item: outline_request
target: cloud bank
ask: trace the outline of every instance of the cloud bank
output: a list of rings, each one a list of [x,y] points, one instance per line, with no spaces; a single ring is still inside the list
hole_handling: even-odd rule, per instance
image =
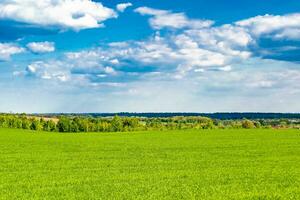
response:
[[[172,13],[171,11],[161,10],[145,7],[140,7],[135,10],[138,14],[151,16],[149,22],[151,27],[157,31],[154,35],[144,40],[120,42],[111,43],[87,50],[66,53],[62,59],[58,61],[60,67],[55,67],[56,62],[50,61],[43,61],[34,63],[35,68],[40,70],[30,70],[27,67],[27,72],[38,77],[65,81],[79,78],[81,82],[91,83],[95,85],[99,83],[109,82],[122,83],[141,80],[148,78],[170,80],[174,80],[194,78],[206,72],[222,72],[227,73],[235,70],[234,66],[246,65],[249,60],[254,60],[261,62],[264,60],[263,54],[259,54],[260,47],[259,42],[260,38],[267,37],[273,40],[278,40],[281,36],[285,39],[296,39],[287,33],[291,28],[300,30],[298,14],[279,16],[273,16],[269,15],[256,17],[218,26],[213,26],[213,22],[209,20],[201,20],[189,19],[184,13]],[[69,79],[62,79],[56,78],[59,71]],[[177,31],[164,33],[159,29],[176,29]],[[129,5],[125,5],[120,6],[123,8]]]

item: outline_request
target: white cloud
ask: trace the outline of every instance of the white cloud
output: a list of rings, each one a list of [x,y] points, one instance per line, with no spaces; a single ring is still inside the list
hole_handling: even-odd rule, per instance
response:
[[[251,35],[244,29],[243,28],[230,25],[221,25],[223,26],[209,28],[205,29],[194,29],[185,31],[186,35],[193,38],[202,46],[212,46],[216,48],[217,49],[221,49],[225,52],[228,53],[229,48],[234,48],[239,49],[244,48],[248,46],[252,43],[254,42],[254,41]],[[234,56],[234,52],[229,52],[232,53]]]
[[[19,45],[8,43],[0,43],[0,60],[9,60],[12,55],[21,53],[25,51],[24,48],[17,46]]]
[[[57,61],[53,60],[55,61],[50,61],[46,62],[42,61],[37,61],[32,63],[28,65],[26,69],[25,74],[43,79],[50,80],[59,80],[57,81],[65,82],[70,80],[70,66],[65,63],[61,61]]]
[[[150,24],[152,28],[156,29],[171,28],[177,29],[188,28],[199,28],[208,27],[212,25],[214,21],[208,20],[194,20],[188,19],[184,13],[173,13],[169,11],[165,10],[160,10],[147,7],[140,7],[134,10],[136,12],[142,15],[150,15],[152,16],[149,21]]]
[[[222,38],[232,39],[236,42],[249,44],[249,40],[253,41],[261,37],[269,37],[273,39],[283,39],[300,40],[300,13],[289,14],[285,15],[270,15],[258,16],[243,20],[238,21],[230,25],[226,25],[215,27],[211,27],[214,22],[210,20],[193,19],[189,19],[184,13],[174,13],[170,11],[166,10],[162,10],[145,7],[139,7],[134,11],[142,15],[147,15],[151,16],[149,20],[151,27],[157,30],[165,28],[191,30],[191,29],[201,31],[202,37],[208,37],[212,34],[220,36]]]
[[[211,28],[197,30],[193,29],[183,33],[164,36],[157,35],[147,40],[142,41],[130,42],[126,44],[110,46],[106,51],[105,57],[112,57],[109,59],[127,60],[131,60],[138,64],[134,65],[151,66],[156,66],[163,70],[176,71],[183,76],[188,72],[198,70],[202,68],[220,68],[220,70],[229,71],[228,65],[240,62],[250,57],[252,53],[248,50],[248,46],[253,42],[250,36],[240,28],[234,28],[230,26]],[[98,51],[102,54],[97,56],[102,57],[105,50]]]
[[[78,30],[90,28],[95,28],[103,26],[102,22],[110,18],[113,18],[117,16],[115,12],[111,9],[103,6],[100,2],[94,2],[90,0],[45,0],[41,1],[33,0],[6,0],[0,2],[0,19],[7,19],[16,21],[40,26],[44,27],[49,26],[58,27],[62,29],[69,29]]]
[[[108,77],[110,78],[118,76],[118,71],[109,65],[104,65],[112,62],[107,58],[105,62],[99,52],[95,50],[95,51],[80,52],[72,53],[66,53],[65,56],[58,60],[53,59],[37,61],[33,62],[26,67],[25,71],[15,71],[14,74],[16,76],[25,76],[34,77],[40,79],[58,82],[66,82],[70,84],[96,87],[94,86],[114,85],[112,81],[107,81],[112,84],[106,84],[102,79]],[[101,79],[101,81],[102,82],[97,81]]]
[[[164,10],[155,9],[147,7],[140,7],[136,9],[135,8],[135,12],[136,12],[142,15],[151,15],[155,16],[162,15],[166,15],[170,13],[170,11]]]
[[[228,72],[232,70],[232,67],[229,65],[219,68],[220,71],[223,71]]]
[[[201,112],[242,111],[247,112],[251,111],[255,112],[259,111],[264,112],[299,112],[300,108],[298,100],[300,96],[299,84],[300,78],[300,73],[297,69],[298,65],[285,62],[257,59],[250,58],[251,62],[233,66],[233,70],[229,72],[215,71],[207,71],[203,73],[194,74],[186,79],[180,80],[168,80],[144,79],[133,82],[122,83],[112,82],[91,83],[79,78],[69,80],[70,82],[62,82],[59,80],[51,82],[47,81],[41,81],[39,85],[30,86],[26,85],[26,90],[19,89],[17,93],[11,93],[11,88],[2,87],[5,96],[15,97],[21,95],[23,104],[19,109],[29,109],[28,112],[34,112],[30,109],[44,108],[44,102],[37,101],[34,107],[26,107],[31,105],[32,101],[25,103],[31,96],[33,101],[37,94],[42,98],[42,94],[47,94],[46,102],[52,100],[50,105],[57,104],[57,108],[47,108],[49,112],[59,112],[62,108],[67,112],[92,112],[99,111],[118,112],[122,111],[141,112],[152,112],[156,111],[175,112],[186,112],[190,111],[195,112]],[[20,105],[17,103],[12,103],[16,97],[9,101],[2,98],[1,106],[9,111],[12,107],[6,105]],[[70,104],[70,99],[77,99],[76,105]],[[266,67],[257,70],[257,65],[262,65]],[[74,83],[78,87],[69,87]],[[161,76],[166,76],[163,72]],[[56,99],[60,94],[60,98]]]
[[[112,67],[108,66],[104,68],[104,72],[108,74],[115,74],[116,72]]]
[[[285,40],[283,39],[299,40],[300,38],[300,26],[297,28],[288,28],[281,31],[280,31],[274,35],[274,39],[283,40],[281,39]],[[300,21],[299,22],[300,24]]]
[[[295,63],[264,59],[257,56],[251,47],[259,48],[257,42],[260,37],[269,36],[276,39],[298,39],[297,15],[275,16],[263,16],[241,21],[231,24],[216,26],[209,26],[195,25],[196,20],[190,20],[184,14],[161,10],[152,9],[143,7],[136,11],[142,14],[151,15],[150,22],[154,29],[168,28],[181,30],[158,33],[154,36],[142,40],[112,43],[98,47],[76,52],[69,52],[55,60],[49,60],[34,62],[29,65],[25,72],[14,72],[15,76],[26,75],[50,81],[63,87],[76,88],[80,98],[82,94],[91,96],[84,96],[83,105],[89,105],[93,112],[98,105],[99,110],[118,111],[166,111],[204,111],[208,112],[223,111],[281,111],[285,112],[299,110],[300,91],[299,87],[300,77],[299,64]],[[294,50],[299,47],[287,46],[283,48],[278,47],[277,52]],[[89,103],[96,99],[90,97],[96,97],[101,99],[93,104]],[[74,110],[83,109],[79,106],[74,106]],[[167,15],[170,19],[163,21]],[[166,102],[163,106],[160,102]]]
[[[300,39],[300,35],[298,34],[300,30],[300,16],[299,12],[294,14],[282,15],[270,15],[258,16],[244,20],[239,21],[235,23],[236,25],[247,28],[253,34],[258,37],[265,35],[271,34],[275,36],[275,38],[280,38],[280,39],[284,38],[293,39]]]
[[[111,62],[111,64],[116,65],[120,64],[119,60],[117,59],[113,59],[109,62]]]
[[[100,80],[104,82],[114,81],[119,82],[125,82],[140,79],[163,79],[167,80],[176,79],[186,79],[208,73],[230,73],[236,70],[236,65],[245,64],[249,59],[253,59],[256,54],[251,52],[251,47],[257,45],[257,37],[254,35],[255,27],[246,26],[246,20],[231,24],[216,26],[194,26],[194,20],[190,20],[182,13],[175,14],[182,17],[184,23],[175,24],[166,22],[168,24],[157,24],[157,27],[181,28],[181,31],[173,31],[163,35],[159,31],[153,36],[145,40],[111,43],[99,47],[77,52],[70,52],[65,54],[65,57],[60,60],[61,64],[57,64],[58,68],[52,67],[44,67],[32,72],[29,65],[27,71],[39,75],[36,77],[55,77],[57,72],[61,71],[66,74],[72,79],[77,76],[85,77],[88,83],[89,81],[94,83]],[[169,11],[153,9],[145,7],[141,7],[135,11],[142,14],[153,15],[153,18],[169,15],[172,19],[173,13]],[[268,81],[262,80],[261,85],[267,86]],[[50,66],[54,63],[46,62]]]
[[[55,44],[53,42],[49,42],[48,41],[44,42],[32,42],[27,44],[27,48],[34,53],[46,53],[55,51]]]
[[[241,62],[250,57],[251,53],[247,51],[247,46],[252,42],[248,35],[243,32],[241,28],[234,28],[230,26],[223,27],[206,29],[205,28],[198,30],[193,29],[182,33],[164,36],[156,35],[146,40],[125,42],[118,44],[114,43],[107,46],[97,48],[78,52],[72,52],[66,53],[66,58],[65,62],[72,64],[77,73],[93,75],[97,73],[97,77],[106,77],[114,75],[120,75],[129,74],[128,67],[134,67],[135,72],[141,77],[154,72],[147,67],[150,66],[157,68],[158,72],[164,71],[164,75],[168,74],[167,78],[171,78],[182,79],[187,76],[192,72],[204,71],[204,69],[209,69],[227,72],[231,70],[230,65]],[[111,65],[117,68],[118,74],[113,68],[107,67]],[[226,37],[227,33],[231,36]],[[127,79],[122,80],[127,82]]]
[[[130,2],[126,3],[123,3],[119,4],[118,3],[116,7],[119,12],[124,12],[127,8],[132,6],[132,3],[128,3]]]

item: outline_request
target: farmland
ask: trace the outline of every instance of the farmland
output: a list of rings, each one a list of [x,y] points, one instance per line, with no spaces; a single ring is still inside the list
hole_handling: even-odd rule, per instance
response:
[[[300,130],[295,130],[250,129],[214,130],[150,131],[123,133],[54,133],[15,129],[7,129],[1,128],[0,133],[0,199],[144,199],[285,199],[300,199]]]

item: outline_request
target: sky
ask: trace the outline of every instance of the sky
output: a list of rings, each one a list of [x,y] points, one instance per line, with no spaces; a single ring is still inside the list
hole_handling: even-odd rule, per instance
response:
[[[300,112],[300,0],[262,0],[135,0],[129,1],[111,0],[0,0],[0,112],[55,113],[70,112],[74,113],[87,112]]]

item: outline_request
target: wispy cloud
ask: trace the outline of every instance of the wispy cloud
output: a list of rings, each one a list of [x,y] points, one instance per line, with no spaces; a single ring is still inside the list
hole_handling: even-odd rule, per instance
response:
[[[21,47],[16,44],[8,43],[0,43],[0,61],[3,60],[9,60],[11,56],[17,54],[21,53],[25,51],[25,49]]]
[[[171,11],[155,9],[147,7],[140,7],[134,10],[136,12],[142,15],[148,15],[152,16],[149,21],[150,24],[152,28],[156,29],[171,28],[177,29],[184,28],[200,28],[207,27],[211,26],[214,22],[210,20],[204,20],[188,19],[186,15],[183,13],[172,13]]]

